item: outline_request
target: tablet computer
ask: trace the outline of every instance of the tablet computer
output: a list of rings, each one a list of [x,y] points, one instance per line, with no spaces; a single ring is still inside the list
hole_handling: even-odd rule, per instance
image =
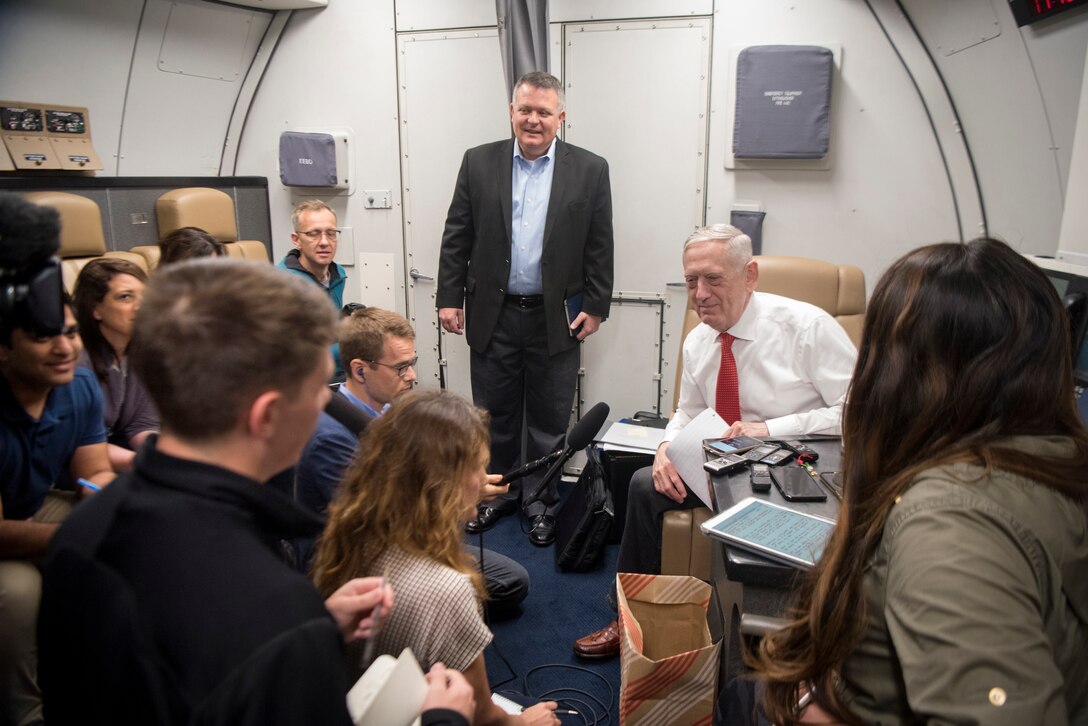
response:
[[[703,533],[737,547],[801,569],[810,569],[819,558],[835,524],[831,519],[803,513],[760,499],[749,497],[700,525]]]

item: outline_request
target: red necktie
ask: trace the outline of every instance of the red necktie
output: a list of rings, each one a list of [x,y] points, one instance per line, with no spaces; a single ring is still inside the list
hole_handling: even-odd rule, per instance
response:
[[[738,379],[736,363],[730,347],[735,339],[732,335],[722,332],[720,338],[722,351],[717,383],[715,408],[718,414],[729,424],[739,421],[741,417],[740,411]]]

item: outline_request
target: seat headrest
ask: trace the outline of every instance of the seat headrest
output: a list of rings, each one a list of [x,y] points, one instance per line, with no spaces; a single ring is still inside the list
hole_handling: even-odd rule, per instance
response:
[[[61,225],[59,254],[62,258],[85,257],[101,255],[106,252],[100,209],[97,203],[86,197],[71,193],[56,191],[27,192],[22,196],[31,203],[56,209],[60,216]]]
[[[759,278],[757,289],[762,292],[771,293],[810,303],[822,309],[833,316],[840,315],[839,304],[840,266],[817,259],[785,256],[761,256],[755,258],[758,264]]]
[[[156,213],[160,239],[173,231],[182,227],[199,227],[223,243],[236,241],[238,236],[233,199],[224,192],[211,188],[196,187],[175,189],[160,196],[156,203]]]

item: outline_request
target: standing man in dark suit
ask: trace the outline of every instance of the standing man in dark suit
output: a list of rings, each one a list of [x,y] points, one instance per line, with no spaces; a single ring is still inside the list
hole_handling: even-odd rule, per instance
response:
[[[524,460],[534,460],[554,450],[562,442],[570,417],[579,361],[579,342],[596,332],[609,310],[613,279],[613,227],[608,167],[605,159],[555,138],[565,114],[561,83],[544,71],[525,74],[515,85],[510,112],[515,139],[493,142],[465,152],[443,234],[436,304],[443,329],[456,335],[466,331],[471,353],[471,376],[474,402],[491,412],[491,471],[508,473],[520,461],[523,423],[529,432]],[[531,526],[530,541],[544,547],[554,540],[554,513],[559,499],[552,482],[536,501],[521,500]],[[523,487],[481,508],[476,519],[467,524],[468,532],[481,532],[517,509],[520,492],[533,492],[542,474],[525,478]],[[568,322],[567,308],[576,311]]]

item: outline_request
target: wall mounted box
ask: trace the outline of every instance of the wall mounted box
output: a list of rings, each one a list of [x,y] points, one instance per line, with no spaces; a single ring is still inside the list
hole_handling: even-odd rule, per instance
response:
[[[349,154],[348,134],[344,132],[332,132],[328,133],[288,131],[280,134],[279,159],[280,179],[285,186],[336,189],[345,189],[349,187]]]

